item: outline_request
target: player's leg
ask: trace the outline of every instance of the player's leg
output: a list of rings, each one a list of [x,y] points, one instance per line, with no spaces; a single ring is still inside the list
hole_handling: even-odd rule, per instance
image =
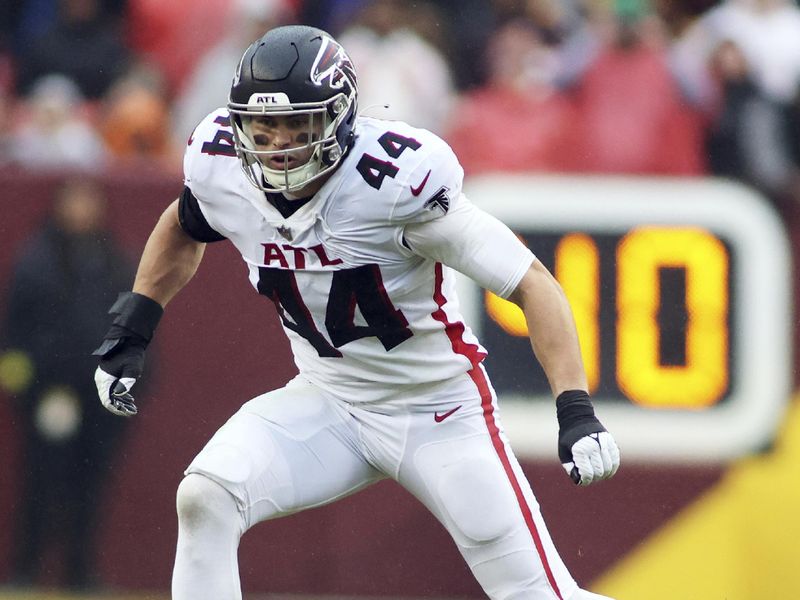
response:
[[[238,576],[237,551],[239,539],[247,529],[258,522],[333,501],[384,477],[365,461],[357,447],[357,430],[349,416],[335,401],[321,395],[318,389],[296,378],[284,388],[259,397],[245,404],[212,438],[187,469],[185,479],[178,488],[179,539],[173,578],[173,600],[238,600],[241,596]]]
[[[218,483],[199,473],[189,473],[178,486],[176,507],[179,519],[179,529],[172,583],[172,599],[199,598],[241,599],[237,557],[239,539],[245,530],[244,519],[235,498]]]
[[[458,382],[453,383],[459,394],[450,404],[461,408],[438,423],[433,414],[418,411],[414,414],[402,467],[398,479],[431,510],[449,531],[476,578],[490,598],[508,600],[576,600],[577,585],[554,547],[532,491],[509,446],[496,415],[496,398],[482,369],[478,367],[471,374],[471,389]]]

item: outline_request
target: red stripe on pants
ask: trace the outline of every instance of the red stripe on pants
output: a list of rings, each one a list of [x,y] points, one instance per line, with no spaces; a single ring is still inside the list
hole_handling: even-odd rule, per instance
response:
[[[533,517],[518,480],[510,462],[497,425],[494,418],[494,407],[492,401],[492,393],[482,367],[478,366],[467,372],[479,390],[484,417],[491,440],[497,454],[504,468],[517,499],[519,506],[549,582],[559,600],[564,600],[558,587],[547,559],[542,542],[535,524]]]
[[[479,390],[484,417],[492,443],[515,493],[519,506],[549,582],[559,600],[563,600],[549,564],[531,512],[510,462],[493,416],[492,392],[480,363],[486,355],[476,345],[467,343],[463,340],[464,324],[460,322],[450,323],[444,311],[446,300],[442,290],[444,277],[442,263],[436,263],[434,271],[434,300],[439,308],[430,315],[443,324],[454,352],[469,358],[473,368],[467,372]]]

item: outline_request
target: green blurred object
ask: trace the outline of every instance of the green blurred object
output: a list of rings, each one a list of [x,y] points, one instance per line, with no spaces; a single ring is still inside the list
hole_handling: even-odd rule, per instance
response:
[[[614,14],[619,17],[625,19],[636,19],[649,14],[651,9],[649,0],[614,0],[613,5]]]
[[[33,379],[34,371],[34,367],[32,362],[27,353],[17,349],[13,349],[5,352],[0,358],[0,387],[11,394],[18,394],[24,392],[30,385]]]

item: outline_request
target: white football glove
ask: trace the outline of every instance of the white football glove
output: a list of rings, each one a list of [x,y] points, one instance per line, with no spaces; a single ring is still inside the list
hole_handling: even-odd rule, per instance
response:
[[[601,431],[584,436],[571,446],[572,461],[561,463],[573,481],[585,487],[593,482],[609,478],[617,472],[620,462],[620,452],[613,437],[608,431]]]
[[[115,414],[120,416],[129,417],[137,414],[138,410],[130,391],[136,381],[134,377],[117,377],[106,372],[99,366],[95,372],[95,381],[100,399],[102,404],[106,409]]]
[[[109,311],[115,318],[101,345],[92,353],[100,358],[98,367],[95,372],[95,382],[102,405],[111,412],[120,416],[129,417],[137,414],[138,410],[130,392],[134,384],[143,372],[145,352],[147,346],[163,313],[163,307],[153,299],[135,292],[122,292]]]
[[[556,402],[559,426],[558,443],[558,452],[562,465],[575,484],[586,486],[593,482],[609,478],[616,473],[620,462],[620,454],[615,440],[595,416],[593,407],[588,393],[582,390],[568,390],[560,394]]]

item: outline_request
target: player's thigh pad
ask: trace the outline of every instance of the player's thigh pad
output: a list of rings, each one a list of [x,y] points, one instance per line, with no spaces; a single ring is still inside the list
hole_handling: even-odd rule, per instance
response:
[[[539,510],[539,506],[507,445],[501,451],[509,458],[506,465],[500,458],[489,435],[479,435],[429,442],[419,446],[413,454],[414,471],[406,470],[403,484],[417,495],[441,521],[453,538],[467,563],[489,598],[520,599],[565,600],[576,586],[553,545]]]
[[[414,466],[424,482],[426,494],[438,509],[439,515],[459,546],[468,547],[491,543],[508,537],[523,525],[517,501],[508,479],[493,450],[487,435],[472,435],[464,438],[432,442],[418,448],[414,455]]]
[[[248,402],[219,429],[188,467],[186,473],[201,473],[219,483],[234,496],[244,513],[248,527],[259,521],[324,504],[351,493],[382,476],[362,458],[356,442],[358,429],[348,420],[348,414],[333,401],[319,393],[319,389],[296,378],[285,387],[255,398]]]

